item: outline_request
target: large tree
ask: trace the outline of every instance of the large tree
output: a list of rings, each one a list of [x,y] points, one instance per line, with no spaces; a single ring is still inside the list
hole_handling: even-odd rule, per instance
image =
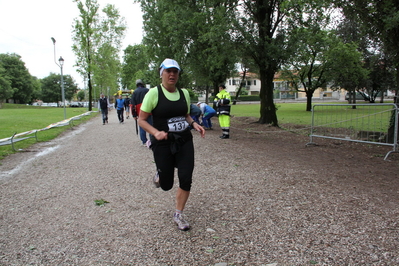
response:
[[[2,107],[1,105],[6,99],[10,98],[13,94],[15,89],[12,88],[11,83],[11,77],[9,76],[8,75],[5,69],[2,65],[2,63],[0,60],[0,108]]]
[[[74,46],[72,47],[77,57],[77,61],[78,71],[87,78],[87,82],[89,93],[89,110],[92,110],[93,88],[93,83],[97,83],[103,90],[105,87],[116,88],[120,73],[119,54],[121,39],[124,35],[125,27],[123,19],[119,15],[118,11],[112,6],[108,5],[103,10],[105,17],[102,17],[99,12],[99,5],[97,0],[74,0],[77,4],[80,14],[79,19],[75,19],[75,23],[73,33]]]
[[[78,66],[78,72],[87,79],[87,83],[89,95],[89,110],[92,111],[92,96],[93,86],[92,82],[93,62],[97,47],[99,43],[100,33],[98,28],[99,20],[99,13],[98,15],[99,5],[96,0],[86,0],[84,3],[80,0],[74,0],[78,7],[80,14],[80,18],[75,20],[74,33],[73,37],[74,43],[72,47],[77,57],[76,65]]]
[[[368,0],[335,0],[339,7],[343,9],[345,16],[354,21],[360,21],[360,27],[359,27],[361,34],[366,35],[373,41],[375,42],[379,50],[384,53],[386,58],[390,58],[396,71],[396,92],[399,91],[399,30],[399,1],[395,0],[386,0],[382,1]]]
[[[121,77],[121,62],[119,54],[120,54],[122,41],[126,28],[124,18],[120,16],[119,11],[112,5],[107,5],[102,11],[105,16],[102,17],[100,27],[101,37],[99,45],[94,57],[95,64],[93,70],[94,77],[93,79],[96,86],[99,87],[100,91],[104,93],[108,91],[112,94],[118,90]]]
[[[354,97],[354,88],[356,87],[360,90],[366,90],[369,96],[371,102],[375,102],[377,95],[381,95],[381,102],[383,102],[384,91],[395,89],[395,68],[390,55],[385,53],[380,43],[375,38],[371,38],[364,27],[361,20],[356,16],[344,16],[341,20],[335,32],[345,44],[353,45],[356,44],[357,49],[362,55],[363,66],[368,73],[368,76],[360,83],[355,86],[348,86],[353,90],[349,95]],[[349,102],[355,102],[356,97],[350,98]],[[355,78],[348,82],[358,81]]]
[[[232,29],[234,18],[234,13],[236,9],[236,1],[197,1],[196,14],[194,23],[202,26],[193,36],[193,41],[188,56],[188,60],[195,79],[195,83],[199,86],[211,87],[215,96],[218,92],[220,83],[224,83],[226,79],[230,77],[235,71],[235,64],[239,61],[238,52],[232,40]],[[206,90],[206,95],[208,94],[208,90]]]
[[[344,43],[341,41],[337,40],[333,48],[328,51],[327,55],[330,65],[327,74],[332,87],[341,88],[346,89],[349,93],[349,103],[356,103],[355,91],[361,88],[367,78],[369,71],[364,67],[364,61],[361,52],[357,50],[358,46],[354,43]],[[352,107],[355,109],[355,106]]]
[[[312,107],[312,98],[315,91],[320,88],[325,88],[328,82],[327,73],[330,62],[328,59],[327,52],[334,46],[336,39],[331,37],[331,33],[318,27],[313,27],[309,28],[301,28],[295,33],[297,36],[297,52],[288,60],[289,64],[286,65],[286,68],[283,72],[283,76],[289,79],[297,91],[305,92],[307,100],[306,111],[311,111]]]
[[[50,73],[50,75],[42,79],[41,80],[41,99],[45,102],[62,102],[62,97],[61,84],[60,80],[61,78],[60,74]],[[65,99],[71,100],[78,89],[77,85],[73,79],[70,75],[64,75],[63,77],[64,85]]]
[[[386,91],[396,89],[395,74],[394,68],[391,60],[383,53],[376,52],[375,54],[371,54],[364,59],[365,64],[365,68],[369,71],[369,74],[363,85],[370,99],[370,103],[374,103],[377,97],[377,96],[381,95],[381,102],[383,102],[383,96]]]
[[[122,71],[122,87],[129,90],[135,90],[136,86],[135,80],[140,79],[146,84],[150,84],[154,86],[159,83],[159,75],[158,71],[153,70],[150,65],[151,60],[148,55],[148,51],[146,46],[142,44],[136,45],[129,45],[124,51]]]
[[[3,85],[5,89],[4,92],[7,94],[2,97],[7,96],[12,99],[14,103],[18,103],[22,104],[31,102],[33,93],[37,88],[38,83],[34,81],[34,79],[29,72],[25,65],[20,56],[14,53],[10,54],[0,54],[0,64],[3,68],[2,74],[3,76]],[[11,97],[8,93],[12,92]],[[8,86],[8,83],[11,87],[11,90]],[[5,100],[8,102],[8,99]]]
[[[234,68],[235,58],[235,50],[231,41],[231,20],[233,16],[237,1],[201,0],[199,1],[143,0],[138,1],[141,5],[143,12],[145,34],[143,42],[148,48],[148,55],[151,60],[148,64],[156,70],[164,58],[174,58],[179,62],[185,73],[179,80],[179,86],[184,87],[188,87],[195,83],[196,86],[205,85],[212,85],[216,93],[218,84],[225,81],[231,73]]]
[[[237,15],[236,35],[238,44],[241,48],[240,50],[252,58],[259,69],[259,75],[261,83],[260,96],[261,103],[259,123],[266,123],[274,126],[278,126],[278,122],[275,105],[273,99],[273,92],[274,88],[273,81],[275,73],[279,70],[281,65],[286,62],[288,58],[293,55],[295,44],[292,38],[292,31],[300,27],[307,27],[307,24],[312,24],[312,19],[326,12],[326,7],[328,7],[328,2],[322,0],[309,2],[305,2],[300,0],[246,0],[241,2],[240,9]]]

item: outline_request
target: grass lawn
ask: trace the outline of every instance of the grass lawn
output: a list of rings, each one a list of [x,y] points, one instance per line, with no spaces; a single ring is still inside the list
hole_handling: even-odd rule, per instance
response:
[[[0,111],[0,139],[10,137],[15,133],[20,133],[32,130],[36,130],[44,128],[51,124],[64,120],[64,113],[63,108],[51,107],[43,107],[12,104],[6,104],[2,103],[3,108]],[[69,126],[64,126],[62,127],[52,128],[48,130],[41,131],[37,133],[38,141],[48,141],[53,139],[66,130],[69,129]],[[67,119],[87,112],[87,108],[66,108]],[[14,145],[16,149],[23,149],[28,147],[37,141],[34,138],[18,142]],[[0,159],[1,159],[10,154],[14,153],[11,145],[6,145],[4,146],[0,146]],[[79,124],[97,114],[94,113],[88,116],[85,116],[80,119],[72,121],[74,125]]]
[[[330,105],[328,106],[315,106],[314,125],[315,127],[324,126],[335,128],[350,128],[358,130],[379,131],[384,132],[388,129],[392,112],[393,105],[386,106],[375,104],[361,103],[365,105],[355,107],[357,108],[352,110],[352,105],[347,105],[346,102],[342,103],[330,103],[324,102],[322,103],[315,103],[311,106],[318,105]],[[312,124],[312,112],[305,111],[306,109],[306,103],[276,103],[277,111],[277,117],[279,125],[287,124],[291,124],[309,126]],[[246,116],[260,118],[260,104],[239,104],[231,107],[231,114],[238,117]]]
[[[276,103],[277,111],[277,116],[279,124],[282,123],[290,123],[302,125],[310,125],[311,121],[311,117],[312,113],[306,111],[306,103]],[[231,107],[231,111],[232,115],[239,117],[247,116],[252,117],[260,118],[260,104],[238,104]]]

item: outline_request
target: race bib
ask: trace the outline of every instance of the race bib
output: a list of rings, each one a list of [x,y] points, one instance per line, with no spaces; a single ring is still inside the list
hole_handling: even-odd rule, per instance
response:
[[[180,116],[182,117],[174,117],[169,119],[168,122],[169,132],[181,132],[187,129],[189,125],[185,118],[186,117]]]

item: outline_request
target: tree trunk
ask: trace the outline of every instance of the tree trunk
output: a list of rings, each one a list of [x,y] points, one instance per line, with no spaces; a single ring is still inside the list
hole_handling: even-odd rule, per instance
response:
[[[311,111],[312,109],[312,99],[313,93],[308,90],[306,93],[307,103],[306,107],[306,111]]]
[[[350,92],[349,99],[349,103],[356,104],[356,89],[354,88],[352,89],[350,89],[349,92]],[[352,109],[356,109],[356,105],[352,105]]]
[[[213,92],[214,90],[213,96],[215,97],[219,92],[219,85],[218,83],[214,83],[213,86]],[[213,97],[213,101],[212,105],[213,109],[217,110],[215,109],[217,109],[216,104],[214,100],[214,99]]]
[[[219,92],[219,83],[214,83],[213,88],[213,93],[214,91],[213,96],[216,96]]]
[[[239,88],[236,93],[235,100],[233,101],[233,105],[235,105],[237,101],[241,91],[243,82],[245,81],[245,79],[247,71],[246,70],[243,72],[243,76],[241,80]]]
[[[395,111],[392,111],[391,117],[390,120],[390,125],[388,129],[388,142],[393,144],[394,140],[395,118]],[[397,86],[396,84],[397,90],[396,88],[394,99],[394,103],[396,104],[396,108],[398,108],[399,104],[399,100],[398,96],[399,92],[399,69],[397,65],[397,78],[396,76],[397,82]],[[399,119],[397,116],[396,119]],[[398,130],[399,132],[399,128],[398,126]],[[399,137],[399,133],[398,131],[398,135]]]
[[[88,83],[89,95],[89,102],[88,111],[92,111],[92,101],[93,97],[92,92],[91,74],[89,71],[87,75],[88,79]]]
[[[208,96],[209,92],[209,87],[207,84],[206,86],[205,101],[206,104],[209,104],[209,94]]]
[[[274,126],[278,127],[278,122],[276,112],[276,108],[273,99],[273,91],[274,87],[273,84],[273,80],[275,72],[269,68],[265,70],[261,70],[260,73],[261,86],[260,93],[260,104],[261,102],[260,111],[260,119],[257,121],[261,124],[270,124]]]

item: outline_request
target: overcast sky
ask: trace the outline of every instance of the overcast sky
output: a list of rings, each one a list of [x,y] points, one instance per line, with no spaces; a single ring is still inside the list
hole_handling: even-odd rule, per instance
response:
[[[48,76],[51,72],[56,73],[60,73],[60,68],[54,63],[54,47],[51,37],[55,38],[56,57],[57,63],[60,56],[65,60],[63,71],[65,75],[71,75],[79,85],[83,87],[83,78],[78,74],[73,66],[75,62],[75,56],[71,49],[72,43],[72,32],[73,20],[79,16],[77,5],[71,0],[0,0],[0,53],[15,53],[21,56],[31,75],[41,78]],[[127,46],[141,43],[142,37],[142,15],[139,4],[134,4],[132,0],[98,0],[101,9],[107,4],[113,4],[119,11],[121,16],[125,18],[127,26],[127,33],[123,43],[123,50]]]

